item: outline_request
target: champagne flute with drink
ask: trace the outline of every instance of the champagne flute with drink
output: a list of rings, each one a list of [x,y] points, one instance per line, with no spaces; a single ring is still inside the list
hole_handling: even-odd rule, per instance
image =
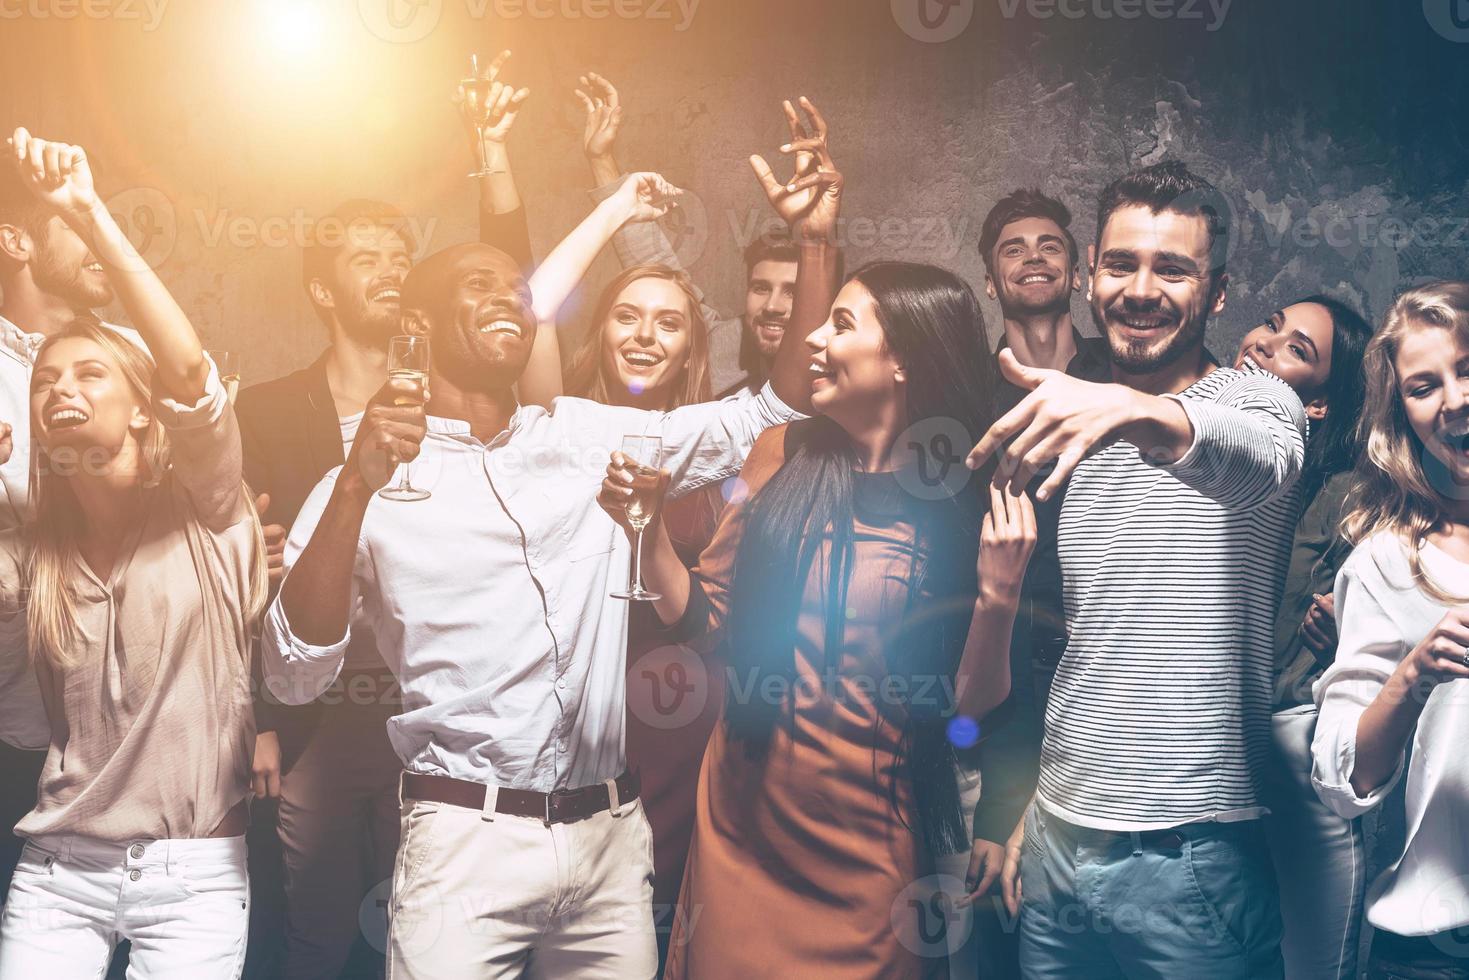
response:
[[[390,379],[417,383],[421,392],[426,390],[429,365],[429,342],[426,337],[404,335],[391,338],[389,347],[388,372]],[[430,498],[431,492],[411,486],[409,461],[400,464],[400,479],[396,485],[382,488],[378,493],[385,498],[398,501],[415,501]],[[399,396],[394,403],[400,405],[416,404],[416,400],[407,396]]]

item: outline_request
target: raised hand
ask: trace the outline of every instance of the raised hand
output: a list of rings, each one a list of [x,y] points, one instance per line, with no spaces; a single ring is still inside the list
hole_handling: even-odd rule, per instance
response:
[[[574,92],[584,105],[587,115],[583,138],[584,152],[589,159],[605,158],[612,155],[622,119],[623,110],[617,89],[604,77],[592,72],[579,76],[579,86]]]
[[[461,116],[470,130],[487,142],[504,143],[521,107],[530,94],[529,87],[518,88],[499,80],[499,75],[512,52],[504,49],[478,76],[490,82],[488,93],[485,97],[482,109],[478,115],[473,112],[462,82],[458,87],[454,100],[460,106]]]
[[[12,424],[7,423],[0,423],[0,465],[7,463],[11,457],[14,449]]]
[[[844,178],[834,164],[828,148],[828,127],[824,117],[804,95],[798,101],[810,121],[804,123],[789,99],[782,104],[791,134],[791,141],[780,148],[783,153],[794,154],[795,172],[784,184],[776,178],[768,163],[758,154],[750,157],[750,163],[772,206],[787,224],[797,240],[834,242]]]
[[[12,157],[24,184],[42,203],[59,212],[80,214],[90,211],[99,203],[85,151],[74,145],[36,138],[21,126],[7,141]]]
[[[624,211],[627,221],[638,222],[655,220],[664,216],[676,203],[677,198],[684,193],[657,173],[642,172],[629,175],[611,197]]]
[[[987,598],[1012,602],[1018,601],[1026,570],[1037,539],[1037,527],[1033,505],[1025,492],[1013,493],[1009,490],[992,484],[990,488],[991,506],[983,521],[978,561],[978,571],[981,594]]]
[[[375,491],[386,485],[400,463],[411,462],[419,453],[427,431],[425,406],[426,392],[418,382],[390,378],[368,403],[346,464],[347,471],[357,473],[369,489]]]

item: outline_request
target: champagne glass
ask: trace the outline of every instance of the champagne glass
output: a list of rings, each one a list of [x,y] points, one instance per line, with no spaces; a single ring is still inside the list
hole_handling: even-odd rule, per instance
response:
[[[622,440],[621,451],[633,468],[632,494],[626,505],[626,513],[629,524],[635,532],[633,559],[628,590],[610,594],[614,598],[635,601],[653,601],[663,597],[644,588],[641,576],[641,557],[644,531],[656,515],[662,501],[662,490],[659,466],[662,450],[661,438],[642,435],[626,435]]]
[[[488,101],[492,88],[492,80],[481,75],[477,55],[471,54],[469,74],[459,82],[463,93],[462,110],[476,130],[476,144],[479,168],[467,176],[473,178],[488,176],[494,172],[489,169],[484,146],[484,134],[490,108]]]
[[[241,377],[240,356],[237,352],[220,349],[207,349],[206,353],[216,366],[220,379],[226,390],[228,398],[231,404],[235,402]]]
[[[426,337],[402,335],[391,338],[389,347],[388,372],[390,379],[417,382],[422,390],[427,384],[429,363],[429,342]],[[413,487],[410,480],[410,463],[405,461],[400,464],[400,478],[397,485],[381,489],[379,493],[382,497],[397,501],[414,501],[426,499],[431,496],[429,491]],[[402,405],[415,404],[414,400],[407,396],[399,396],[397,404]]]

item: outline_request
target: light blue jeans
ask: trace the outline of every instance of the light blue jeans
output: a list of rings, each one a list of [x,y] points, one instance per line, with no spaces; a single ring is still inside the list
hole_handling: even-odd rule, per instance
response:
[[[1268,847],[1259,821],[1193,824],[1143,834],[1092,830],[1069,824],[1035,804],[1028,813],[1021,871],[1020,963],[1026,980],[1137,978],[1164,980],[1268,980],[1283,977],[1279,899]]]
[[[1279,881],[1284,929],[1283,952],[1290,980],[1350,980],[1356,976],[1367,868],[1361,820],[1345,820],[1321,802],[1310,782],[1312,764],[1311,743],[1318,713],[1312,704],[1277,712],[1273,717],[1273,756],[1266,772],[1265,799],[1272,813],[1264,822]]]

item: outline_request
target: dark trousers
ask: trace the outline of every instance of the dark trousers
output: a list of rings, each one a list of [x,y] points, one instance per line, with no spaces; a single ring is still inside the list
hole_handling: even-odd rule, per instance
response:
[[[1469,927],[1423,937],[1405,937],[1379,930],[1374,934],[1367,974],[1369,980],[1469,980]]]

